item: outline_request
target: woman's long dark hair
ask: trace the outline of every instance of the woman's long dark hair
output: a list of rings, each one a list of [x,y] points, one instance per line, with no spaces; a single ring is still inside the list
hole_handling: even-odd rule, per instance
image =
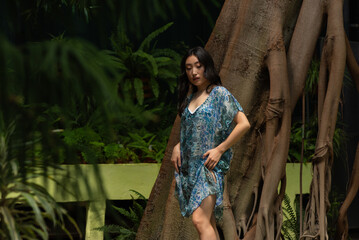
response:
[[[211,56],[204,48],[200,47],[196,47],[189,50],[183,57],[181,63],[181,74],[179,77],[178,92],[178,114],[181,116],[188,103],[187,102],[187,96],[189,92],[191,85],[192,94],[198,91],[197,87],[191,84],[187,76],[186,72],[186,68],[185,64],[188,57],[193,55],[197,57],[199,62],[203,65],[204,69],[204,76],[210,83],[206,90],[208,92],[210,85],[222,85],[221,80],[215,69],[213,60]]]

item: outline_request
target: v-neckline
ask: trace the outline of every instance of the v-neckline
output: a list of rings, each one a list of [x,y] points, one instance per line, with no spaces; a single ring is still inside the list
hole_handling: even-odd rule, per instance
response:
[[[208,99],[211,95],[215,88],[219,87],[218,86],[214,86],[216,87],[213,87],[211,91],[207,97],[203,102],[203,103],[196,107],[193,111],[193,113],[189,108],[189,106],[191,101],[193,97],[193,95],[191,96],[190,101],[187,107],[187,109],[192,116],[201,106],[205,104]]]

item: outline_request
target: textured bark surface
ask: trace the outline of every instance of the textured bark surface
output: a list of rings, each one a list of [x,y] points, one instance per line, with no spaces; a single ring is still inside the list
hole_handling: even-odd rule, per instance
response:
[[[330,174],[332,157],[332,140],[335,127],[338,104],[344,71],[346,52],[341,0],[245,0],[226,0],[213,31],[206,45],[206,49],[211,53],[224,85],[240,102],[251,124],[251,128],[239,143],[234,146],[234,157],[227,175],[224,197],[224,214],[222,222],[218,223],[226,239],[279,239],[281,224],[281,204],[285,187],[285,165],[288,152],[291,118],[291,114],[303,91],[307,73],[323,21],[323,16],[327,15],[327,35],[321,65],[319,95],[319,129],[316,150],[316,159],[313,165],[314,175],[312,185],[310,202],[307,209],[304,227],[306,237],[320,236],[320,239],[326,239],[326,212],[331,178]],[[160,172],[152,192],[137,235],[137,239],[199,239],[190,219],[181,217],[177,200],[174,197],[173,167],[169,164],[173,146],[178,142],[179,118],[174,125]],[[358,71],[357,65],[353,64],[351,72]],[[278,185],[282,188],[278,194]],[[352,60],[349,55],[348,65]]]
[[[160,170],[153,188],[150,195],[147,205],[136,236],[136,239],[160,239],[161,234],[163,227],[165,215],[166,214],[165,209],[169,193],[170,193],[172,180],[174,176],[174,172],[173,167],[170,161],[171,156],[173,148],[179,141],[180,120],[178,116],[174,123],[169,140],[167,146]]]
[[[305,239],[310,239],[319,237],[319,239],[328,239],[326,213],[330,204],[328,197],[331,185],[331,170],[333,158],[333,147],[332,142],[334,134],[337,114],[345,67],[346,52],[345,37],[342,12],[343,0],[332,0],[330,1],[322,1],[323,7],[327,15],[327,31],[322,52],[318,86],[318,127],[319,127],[314,158],[313,159],[313,180],[311,186],[310,199],[306,209],[306,215],[304,221],[304,233]]]
[[[233,214],[238,233],[241,238],[248,232],[252,224],[253,215],[257,210],[261,194],[262,180],[262,162],[265,149],[264,144],[266,137],[266,111],[268,104],[270,82],[267,75],[266,58],[273,42],[277,43],[277,33],[273,36],[273,27],[277,27],[279,34],[282,34],[282,27],[284,28],[283,38],[279,37],[282,43],[281,48],[285,60],[284,42],[288,44],[299,9],[300,1],[284,1],[280,5],[275,1],[239,1],[237,17],[229,18],[232,24],[219,22],[222,16],[218,20],[215,28],[207,44],[207,48],[215,58],[215,62],[221,62],[220,73],[225,86],[239,99],[252,125],[252,129],[235,149],[235,154],[227,180],[230,199],[231,212],[228,207],[228,215]],[[231,37],[221,38],[221,26],[233,26]],[[223,60],[218,59],[223,51],[225,56]],[[278,21],[278,17],[282,22],[285,18],[285,25],[283,26]],[[279,185],[273,184],[273,189]],[[232,12],[235,7],[230,7]],[[278,52],[276,47],[273,52]],[[250,232],[256,232],[253,228]],[[279,172],[284,169],[278,168]],[[271,151],[270,145],[267,149]],[[277,76],[278,71],[273,76]],[[282,172],[277,175],[282,176]],[[225,239],[233,239],[229,237]]]

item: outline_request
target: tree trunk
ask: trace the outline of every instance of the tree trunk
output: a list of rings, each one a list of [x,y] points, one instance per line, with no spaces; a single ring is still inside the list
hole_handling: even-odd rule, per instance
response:
[[[234,148],[234,157],[227,175],[224,197],[224,212],[223,221],[218,224],[226,239],[279,239],[281,224],[281,204],[285,187],[285,165],[288,153],[291,118],[291,114],[304,89],[306,76],[321,27],[324,13],[328,13],[328,40],[324,52],[331,52],[330,56],[326,55],[322,61],[322,69],[323,93],[319,99],[321,116],[316,153],[317,159],[314,165],[314,179],[312,185],[312,193],[313,199],[310,203],[315,214],[306,214],[308,223],[314,219],[314,225],[305,224],[304,229],[324,239],[326,234],[325,213],[330,182],[331,156],[330,149],[336,118],[341,81],[344,75],[345,53],[345,37],[342,27],[343,19],[341,14],[342,2],[338,0],[281,0],[227,0],[224,4],[213,31],[206,45],[206,49],[211,53],[224,85],[240,102],[252,126],[250,130]],[[173,168],[170,162],[173,147],[179,140],[179,119],[176,119],[160,172],[152,192],[137,234],[137,239],[198,239],[197,234],[190,220],[180,215],[178,203],[174,196]],[[313,233],[307,226],[319,227],[321,232]],[[326,77],[330,78],[326,87]],[[330,71],[327,77],[325,68]],[[279,183],[282,188],[278,194]],[[324,179],[328,180],[324,186]]]

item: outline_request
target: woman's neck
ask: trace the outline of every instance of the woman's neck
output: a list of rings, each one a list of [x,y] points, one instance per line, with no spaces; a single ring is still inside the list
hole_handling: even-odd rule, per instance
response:
[[[199,87],[197,87],[197,93],[200,94],[201,94],[206,91],[208,87],[210,84],[207,84],[207,85]]]

